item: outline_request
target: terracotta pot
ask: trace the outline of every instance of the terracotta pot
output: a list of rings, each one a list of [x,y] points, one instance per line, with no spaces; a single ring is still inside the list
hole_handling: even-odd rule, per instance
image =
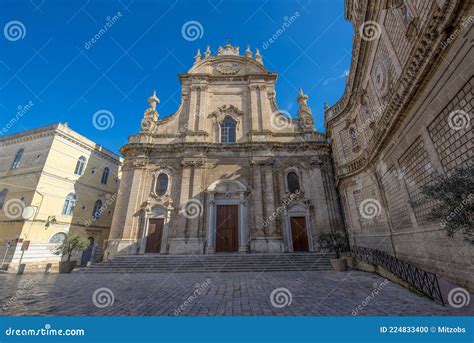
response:
[[[334,270],[338,272],[342,272],[347,271],[347,260],[344,258],[340,258],[338,259],[331,259],[331,264]]]
[[[355,268],[355,261],[353,257],[349,256],[345,257],[345,258],[347,262],[347,266],[349,270],[351,270]]]
[[[71,273],[74,268],[75,268],[77,261],[62,261],[60,262],[59,263],[59,273]]]

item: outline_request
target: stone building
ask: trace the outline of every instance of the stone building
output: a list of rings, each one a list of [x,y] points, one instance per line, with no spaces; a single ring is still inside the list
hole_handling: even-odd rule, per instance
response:
[[[474,291],[474,248],[458,236],[449,240],[442,224],[429,219],[430,210],[436,204],[420,194],[422,186],[431,182],[437,173],[450,173],[454,168],[472,163],[472,126],[470,122],[473,106],[473,10],[471,1],[377,1],[345,0],[345,16],[352,24],[355,31],[351,67],[345,92],[339,101],[325,111],[327,134],[331,139],[337,186],[341,199],[346,228],[352,245],[380,249],[444,277]]]
[[[76,258],[83,264],[92,258],[94,253],[100,255],[104,240],[108,238],[119,182],[120,157],[75,132],[66,125],[60,123],[7,136],[0,138],[0,256],[4,268],[16,269],[20,262],[26,264],[26,270],[42,268],[51,263],[55,268],[60,257],[52,254],[52,249],[64,238],[66,233],[71,232],[88,237],[91,242],[90,248]]]
[[[110,257],[119,254],[165,253],[176,254],[210,254],[219,252],[262,253],[269,252],[318,251],[317,238],[320,233],[342,229],[341,215],[333,179],[330,149],[324,134],[315,131],[311,111],[307,104],[308,97],[300,91],[297,100],[299,107],[296,120],[278,109],[274,91],[277,75],[265,69],[259,50],[253,54],[249,48],[240,56],[239,48],[226,44],[213,56],[209,46],[202,57],[199,50],[188,73],[178,75],[181,82],[181,104],[176,112],[160,120],[156,107],[160,103],[155,94],[148,99],[150,106],[144,113],[140,133],[130,136],[128,143],[120,149],[125,158],[121,185],[107,250]]]

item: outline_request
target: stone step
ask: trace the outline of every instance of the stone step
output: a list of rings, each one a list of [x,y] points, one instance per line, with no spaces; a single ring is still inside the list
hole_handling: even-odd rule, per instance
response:
[[[130,255],[118,256],[111,260],[93,265],[87,268],[80,269],[76,272],[85,273],[180,273],[184,272],[188,273],[215,272],[245,272],[306,271],[331,270],[330,259],[334,257],[334,254],[319,253],[286,253],[282,254],[224,254],[202,255],[162,255],[158,254]]]

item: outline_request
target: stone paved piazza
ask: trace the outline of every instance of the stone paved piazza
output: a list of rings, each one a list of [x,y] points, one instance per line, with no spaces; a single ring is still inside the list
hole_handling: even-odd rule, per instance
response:
[[[218,273],[104,274],[26,274],[22,276],[10,274],[0,274],[0,315],[125,315],[166,316],[182,315],[187,316],[251,316],[274,315],[283,316],[338,315],[352,316],[355,309],[360,305],[357,315],[474,315],[473,306],[456,309],[448,305],[444,307],[412,293],[396,284],[384,283],[384,279],[376,275],[359,271],[340,273],[329,271],[310,272]],[[271,297],[274,290],[273,303]]]

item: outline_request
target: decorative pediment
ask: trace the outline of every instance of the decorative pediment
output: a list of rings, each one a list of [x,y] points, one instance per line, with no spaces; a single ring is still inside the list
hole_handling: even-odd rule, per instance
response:
[[[226,75],[233,75],[238,73],[239,72],[241,68],[240,64],[232,62],[223,62],[216,65],[216,70],[220,73]]]
[[[219,107],[217,111],[212,112],[209,116],[211,118],[215,118],[215,120],[219,123],[223,121],[226,117],[230,117],[236,121],[237,122],[239,122],[239,119],[244,113],[236,107],[232,105],[225,105],[220,107]]]

